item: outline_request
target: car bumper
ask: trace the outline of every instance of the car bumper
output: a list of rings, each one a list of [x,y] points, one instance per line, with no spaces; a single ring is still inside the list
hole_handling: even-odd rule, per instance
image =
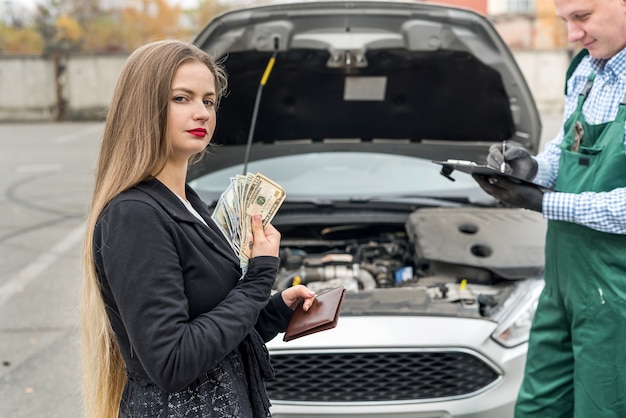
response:
[[[272,418],[319,418],[323,417],[358,418],[386,417],[385,418],[505,418],[513,417],[513,408],[522,379],[525,364],[526,344],[511,348],[506,348],[498,344],[489,337],[497,324],[481,319],[400,316],[396,317],[362,317],[341,317],[337,328],[285,343],[281,334],[268,344],[269,351],[274,357],[287,354],[294,355],[321,352],[327,353],[349,351],[373,350],[378,352],[411,351],[461,351],[479,358],[499,373],[497,380],[482,389],[460,396],[413,400],[361,402],[321,402],[302,400],[293,401],[288,399],[272,400]],[[292,382],[295,387],[299,385],[300,376]],[[310,376],[317,372],[313,369]]]

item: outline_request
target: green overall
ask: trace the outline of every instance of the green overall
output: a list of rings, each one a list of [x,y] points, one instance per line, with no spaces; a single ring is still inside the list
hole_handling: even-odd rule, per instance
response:
[[[626,236],[601,232],[574,223],[559,221],[549,221],[545,248],[545,289],[541,295],[531,331],[524,381],[517,400],[515,417],[552,418],[568,417],[591,418],[626,417],[626,251]],[[555,190],[560,192],[579,193],[587,191],[600,192],[626,187],[626,154],[624,146],[624,126],[626,119],[625,95],[614,121],[596,125],[586,124],[581,109],[593,82],[593,74],[584,92],[579,96],[577,109],[566,122]],[[584,134],[578,153],[571,150],[574,140],[574,123],[580,120],[584,129]]]

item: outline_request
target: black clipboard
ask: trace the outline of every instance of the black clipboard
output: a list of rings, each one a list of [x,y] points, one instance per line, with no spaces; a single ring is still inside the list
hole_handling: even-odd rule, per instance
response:
[[[535,187],[545,191],[549,189],[535,183],[526,179],[509,174],[503,173],[497,169],[485,164],[480,164],[472,161],[464,160],[449,159],[445,161],[440,161],[432,160],[432,162],[437,164],[442,165],[441,172],[442,175],[453,181],[456,181],[451,175],[454,170],[457,170],[471,175],[476,174],[491,177],[501,177],[517,183],[521,183]]]

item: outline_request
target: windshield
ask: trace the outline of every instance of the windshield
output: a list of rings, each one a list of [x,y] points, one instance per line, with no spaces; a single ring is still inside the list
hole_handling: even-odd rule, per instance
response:
[[[440,166],[426,159],[388,154],[347,152],[312,153],[285,156],[250,162],[248,166],[248,173],[261,173],[278,183],[286,190],[288,199],[303,197],[319,196],[348,198],[397,196],[465,196],[476,193],[479,188],[471,176],[460,172],[452,174],[456,181],[452,181],[440,174]],[[204,196],[223,192],[230,183],[230,178],[243,172],[243,163],[205,175],[190,181],[190,185]]]

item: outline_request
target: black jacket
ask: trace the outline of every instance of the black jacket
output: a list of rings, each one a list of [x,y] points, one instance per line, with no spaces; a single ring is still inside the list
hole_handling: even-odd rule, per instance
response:
[[[188,200],[210,227],[205,226],[187,210],[177,196],[157,180],[153,179],[140,184],[114,198],[105,208],[96,225],[94,240],[94,257],[108,314],[128,370],[133,375],[147,378],[167,393],[177,392],[187,387],[239,346],[254,326],[265,342],[284,330],[292,314],[278,293],[270,298],[271,289],[277,273],[279,261],[276,257],[257,257],[250,260],[247,275],[240,281],[241,272],[238,259],[213,221],[206,206],[188,185],[186,192]]]

